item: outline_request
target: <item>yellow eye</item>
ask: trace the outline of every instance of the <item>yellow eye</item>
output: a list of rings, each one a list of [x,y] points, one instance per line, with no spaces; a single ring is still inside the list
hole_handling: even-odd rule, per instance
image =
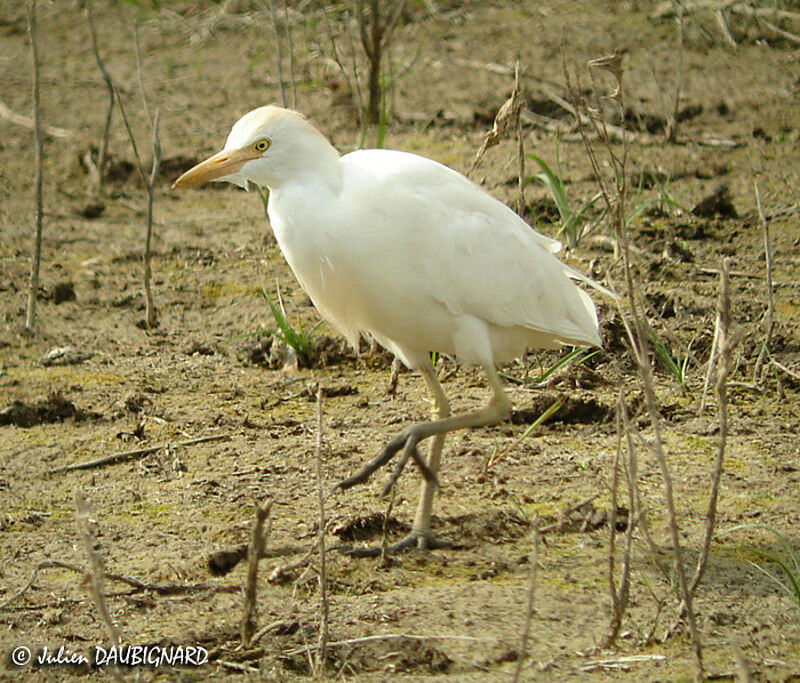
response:
[[[269,148],[270,144],[270,140],[265,138],[258,141],[254,143],[254,149],[259,152],[264,152]]]

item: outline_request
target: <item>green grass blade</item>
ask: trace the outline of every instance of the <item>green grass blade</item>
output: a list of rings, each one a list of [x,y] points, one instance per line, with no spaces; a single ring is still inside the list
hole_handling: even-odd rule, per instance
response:
[[[800,577],[797,576],[783,559],[761,550],[754,549],[754,552],[765,560],[770,561],[776,564],[780,567],[787,578],[791,586],[791,590],[787,587],[776,577],[775,577],[762,568],[762,571],[798,602],[798,606],[800,606],[800,585],[799,581]]]
[[[547,420],[560,409],[563,404],[564,400],[563,398],[559,398],[552,404],[539,416],[531,423],[517,440],[517,442],[521,442],[542,425]]]
[[[583,363],[600,351],[594,350],[586,353],[585,349],[576,347],[565,356],[561,358],[549,368],[540,374],[535,385],[542,385],[555,373],[577,359],[577,363]],[[578,357],[585,353],[586,354],[581,358]]]
[[[681,367],[677,364],[670,351],[653,330],[648,328],[647,335],[653,347],[653,350],[664,368],[672,378],[682,386],[685,384],[685,377],[681,371]]]
[[[572,212],[569,205],[563,182],[559,176],[555,174],[546,162],[541,158],[536,155],[530,153],[525,155],[530,158],[540,167],[541,171],[536,177],[547,187],[553,197],[560,215],[562,223],[566,224],[570,219]]]

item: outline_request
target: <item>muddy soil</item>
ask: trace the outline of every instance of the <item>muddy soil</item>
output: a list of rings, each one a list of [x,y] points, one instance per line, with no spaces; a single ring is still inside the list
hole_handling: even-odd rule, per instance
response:
[[[145,165],[149,165],[150,131],[139,82],[132,26],[138,22],[142,85],[150,113],[159,110],[164,164],[156,187],[152,277],[159,325],[145,330],[141,275],[145,197],[119,110],[112,116],[108,171],[102,196],[92,196],[90,174],[106,115],[107,93],[93,56],[82,3],[39,2],[42,120],[71,134],[45,137],[43,255],[37,334],[22,332],[32,244],[34,154],[30,129],[0,117],[0,605],[0,679],[65,680],[89,674],[91,666],[13,667],[12,653],[17,646],[86,653],[109,638],[78,567],[89,565],[74,503],[77,490],[89,501],[88,529],[107,575],[103,588],[111,617],[127,644],[203,646],[211,656],[200,669],[136,668],[141,680],[292,679],[310,676],[308,649],[319,641],[320,611],[316,569],[294,569],[270,580],[274,568],[302,559],[318,531],[315,473],[316,385],[323,386],[322,480],[326,491],[378,452],[388,438],[429,412],[422,381],[406,371],[389,393],[391,358],[365,345],[357,355],[324,324],[314,330],[310,367],[286,368],[262,289],[280,292],[291,320],[309,332],[319,319],[274,245],[259,195],[222,185],[174,194],[169,184],[182,170],[221,147],[232,123],[252,107],[281,100],[276,46],[284,76],[294,74],[296,105],[344,152],[361,144],[357,94],[348,81],[357,32],[346,6],[317,3],[289,3],[293,60],[279,12],[277,35],[261,2],[93,3],[100,51],[119,88]],[[797,47],[760,21],[729,15],[730,46],[713,14],[685,16],[681,52],[674,18],[653,16],[657,2],[409,2],[390,45],[385,146],[421,153],[465,172],[511,86],[514,58],[524,65],[524,147],[560,169],[572,207],[581,207],[598,189],[572,118],[552,97],[566,94],[562,60],[580,75],[582,91],[590,98],[614,90],[607,74],[590,75],[585,62],[618,49],[623,57],[626,113],[614,121],[629,130],[627,203],[637,281],[650,325],[683,373],[669,373],[667,361],[653,359],[664,446],[673,482],[683,560],[691,574],[702,546],[710,477],[720,435],[714,389],[699,412],[712,341],[722,259],[730,258],[733,350],[728,390],[729,423],[715,540],[694,604],[707,674],[733,679],[746,668],[759,680],[800,679],[800,606],[767,572],[788,584],[772,557],[788,557],[775,532],[799,552],[800,244],[800,69]],[[436,531],[453,549],[407,553],[389,563],[328,552],[329,674],[360,680],[508,680],[519,658],[531,575],[530,558],[534,524],[546,528],[539,546],[532,619],[522,679],[689,680],[696,670],[687,622],[679,622],[662,473],[647,444],[654,436],[616,307],[598,297],[605,345],[592,359],[560,369],[540,388],[541,373],[567,353],[535,353],[504,368],[516,412],[509,423],[449,438],[436,505]],[[612,470],[618,443],[615,414],[620,388],[635,430],[643,516],[634,535],[629,606],[615,645],[601,649],[613,610],[608,589]],[[414,515],[419,474],[410,467],[399,483],[387,521],[383,471],[364,485],[327,498],[328,544],[374,545],[403,536]],[[24,5],[16,0],[0,4],[0,100],[15,113],[31,112],[31,66]],[[248,542],[255,505],[274,500],[258,583],[257,628],[271,625],[250,649],[239,648],[246,566],[237,548]],[[621,289],[623,278],[604,219],[565,258],[577,268]],[[473,177],[497,197],[516,207],[517,141],[508,139],[489,151]],[[483,376],[476,370],[439,357],[438,372],[456,410],[474,409],[489,397]],[[774,324],[763,376],[754,384],[754,369],[766,332],[767,293],[764,237],[753,184],[757,181],[771,234]],[[545,187],[536,179],[526,187],[526,219],[548,235],[557,235],[557,211]],[[529,425],[559,398],[565,402],[553,418],[520,442]],[[145,448],[99,468],[64,470],[72,464]],[[629,504],[621,483],[615,527],[625,529]],[[675,142],[664,142],[671,111],[678,110]],[[618,530],[614,554],[618,579],[623,542]],[[380,133],[370,128],[362,144],[375,145]],[[587,224],[599,217],[599,202],[588,211]],[[770,22],[796,34],[798,24]],[[357,59],[362,93],[365,62]]]

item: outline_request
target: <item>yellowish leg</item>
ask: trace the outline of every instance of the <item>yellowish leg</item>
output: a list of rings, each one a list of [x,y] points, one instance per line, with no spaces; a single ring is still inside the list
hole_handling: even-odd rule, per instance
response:
[[[426,464],[434,479],[423,481],[412,533],[417,540],[417,548],[424,549],[433,546],[433,535],[430,527],[436,484],[444,444],[447,433],[458,429],[492,425],[503,421],[510,415],[511,405],[499,376],[493,366],[484,366],[493,394],[491,400],[486,408],[470,413],[451,417],[449,402],[432,368],[423,368],[422,373],[434,401],[433,410],[433,422],[418,426],[431,434],[431,441]]]
[[[421,550],[427,547],[432,536],[430,525],[433,504],[436,488],[436,484],[434,480],[423,479],[416,515],[412,529],[412,533],[417,539],[417,545]],[[421,373],[433,398],[432,417],[435,422],[450,416],[450,404],[440,384],[433,368],[428,366]],[[438,474],[443,448],[447,433],[436,434],[431,438],[426,465],[435,478]]]
[[[484,366],[493,395],[486,407],[469,413],[451,416],[449,403],[433,371],[428,365],[420,369],[434,400],[432,421],[414,425],[406,429],[388,443],[382,452],[353,475],[339,482],[337,489],[344,490],[367,480],[371,474],[391,460],[402,449],[406,460],[419,442],[428,438],[432,439],[426,464],[427,475],[423,483],[413,528],[408,536],[389,547],[392,552],[399,552],[415,545],[422,549],[434,548],[438,545],[431,531],[431,518],[439,468],[446,434],[450,431],[498,424],[509,417],[511,405],[498,374],[493,366]],[[380,548],[350,550],[350,554],[358,556],[374,556],[380,553]],[[402,460],[393,478],[399,475],[404,465]]]

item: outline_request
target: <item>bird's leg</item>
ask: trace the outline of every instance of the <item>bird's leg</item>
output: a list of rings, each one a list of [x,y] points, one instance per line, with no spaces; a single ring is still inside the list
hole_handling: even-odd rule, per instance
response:
[[[499,376],[493,366],[484,366],[493,395],[486,408],[455,416],[449,416],[449,403],[431,368],[422,368],[422,374],[434,399],[434,420],[409,427],[391,441],[380,455],[359,472],[338,484],[338,488],[346,488],[367,479],[370,474],[387,462],[405,445],[411,443],[415,446],[421,440],[432,437],[426,467],[430,476],[425,477],[411,533],[405,538],[389,547],[389,551],[398,552],[416,546],[422,548],[431,548],[443,545],[435,540],[430,528],[433,503],[442,451],[446,434],[451,431],[462,429],[493,425],[503,421],[510,415],[511,405]],[[381,549],[359,549],[351,554],[366,556],[379,553]]]
[[[511,410],[511,405],[503,386],[502,380],[493,366],[484,366],[492,393],[489,404],[483,409],[469,413],[450,417],[449,403],[433,371],[424,372],[423,375],[434,398],[435,404],[434,410],[439,419],[429,424],[437,430],[432,437],[427,464],[433,477],[437,477],[445,438],[447,433],[455,430],[496,424],[508,418]],[[438,543],[434,538],[430,528],[434,497],[437,486],[436,482],[427,479],[423,481],[411,535],[417,539],[417,546],[421,549],[435,547]]]
[[[430,528],[430,522],[433,501],[438,482],[437,477],[446,436],[446,432],[432,436],[429,448],[426,464],[432,478],[425,478],[422,483],[415,520],[411,532],[412,539],[416,539],[417,548],[426,549],[435,546],[435,540]],[[422,373],[423,377],[434,400],[432,411],[432,416],[435,422],[451,417],[450,404],[432,367],[426,366]]]

